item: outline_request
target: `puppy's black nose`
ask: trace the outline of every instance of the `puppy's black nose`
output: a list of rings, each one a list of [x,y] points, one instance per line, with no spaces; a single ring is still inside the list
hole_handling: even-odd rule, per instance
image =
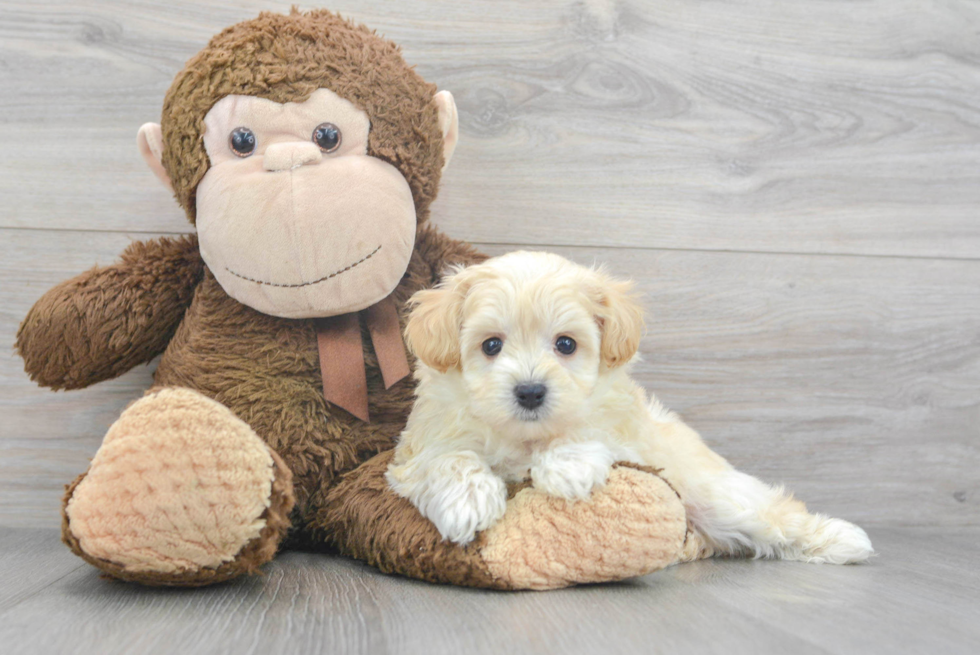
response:
[[[527,409],[534,409],[540,406],[544,401],[547,391],[547,387],[543,384],[535,383],[533,384],[522,384],[515,386],[514,391],[516,397],[519,405]]]

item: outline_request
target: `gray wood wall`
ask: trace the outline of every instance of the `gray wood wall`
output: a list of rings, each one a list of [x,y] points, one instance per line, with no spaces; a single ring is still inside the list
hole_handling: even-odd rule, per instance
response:
[[[651,326],[637,376],[737,465],[768,480],[785,482],[816,509],[871,525],[977,526],[980,465],[980,2],[948,0],[778,0],[536,1],[333,0],[329,5],[397,40],[423,76],[456,94],[462,139],[434,210],[435,223],[495,254],[519,247],[551,249],[586,263],[598,260],[637,280],[646,297]],[[62,485],[83,470],[115,416],[150,383],[151,366],[83,391],[57,394],[32,386],[12,350],[14,330],[30,306],[48,287],[97,263],[109,263],[131,240],[191,230],[174,202],[143,165],[134,146],[139,124],[159,117],[162,97],[174,74],[218,29],[267,9],[288,10],[289,2],[225,0],[152,2],[0,0],[0,465],[0,525],[55,526]]]

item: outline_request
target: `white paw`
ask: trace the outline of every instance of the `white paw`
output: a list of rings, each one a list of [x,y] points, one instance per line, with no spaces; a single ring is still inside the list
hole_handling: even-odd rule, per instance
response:
[[[871,542],[865,531],[856,525],[840,519],[827,519],[821,523],[819,528],[810,538],[803,553],[803,559],[813,563],[844,564],[858,563],[865,561],[874,554]]]
[[[477,533],[492,526],[504,515],[506,508],[507,491],[506,486],[500,478],[488,472],[474,472],[463,481],[450,483],[434,494],[422,511],[435,525],[444,539],[463,545],[472,541]]]
[[[536,454],[531,469],[531,476],[534,487],[547,494],[571,500],[587,499],[595,489],[604,485],[609,476],[614,457],[609,448],[599,442],[583,442],[562,444]]]

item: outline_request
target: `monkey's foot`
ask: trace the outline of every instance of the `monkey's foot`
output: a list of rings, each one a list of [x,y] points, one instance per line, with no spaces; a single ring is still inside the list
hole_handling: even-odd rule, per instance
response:
[[[678,561],[686,536],[686,513],[675,490],[649,469],[627,464],[615,466],[605,486],[594,492],[588,500],[574,502],[548,495],[529,487],[521,489],[510,501],[504,518],[482,535],[479,551],[491,574],[513,588],[528,589],[554,589],[580,583],[592,583],[625,579],[653,572]]]
[[[221,404],[189,389],[166,388],[153,391],[127,408],[110,429],[86,473],[69,485],[64,499],[62,537],[75,553],[110,576],[151,585],[196,586],[219,582],[256,569],[273,557],[288,526],[288,516],[294,502],[290,470],[250,428]]]
[[[525,485],[509,499],[505,516],[464,548],[443,540],[434,525],[388,487],[383,475],[393,455],[391,451],[378,455],[350,473],[330,492],[327,505],[310,528],[334,536],[341,551],[387,571],[434,582],[502,589],[553,589],[575,584],[614,581],[647,574],[679,561],[687,531],[685,510],[676,492],[652,470],[627,464],[615,465],[606,485],[593,493],[589,500],[574,502],[552,497]]]

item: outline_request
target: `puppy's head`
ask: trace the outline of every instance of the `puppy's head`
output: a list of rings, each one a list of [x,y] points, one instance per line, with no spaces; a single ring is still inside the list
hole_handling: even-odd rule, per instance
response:
[[[419,292],[411,299],[414,306],[406,328],[406,343],[423,364],[442,373],[459,370],[473,414],[497,428],[509,428],[519,437],[553,432],[582,418],[601,376],[627,363],[637,352],[643,328],[642,309],[630,294],[630,283],[613,279],[601,270],[582,267],[552,253],[516,252],[473,266],[455,270],[436,288]]]

